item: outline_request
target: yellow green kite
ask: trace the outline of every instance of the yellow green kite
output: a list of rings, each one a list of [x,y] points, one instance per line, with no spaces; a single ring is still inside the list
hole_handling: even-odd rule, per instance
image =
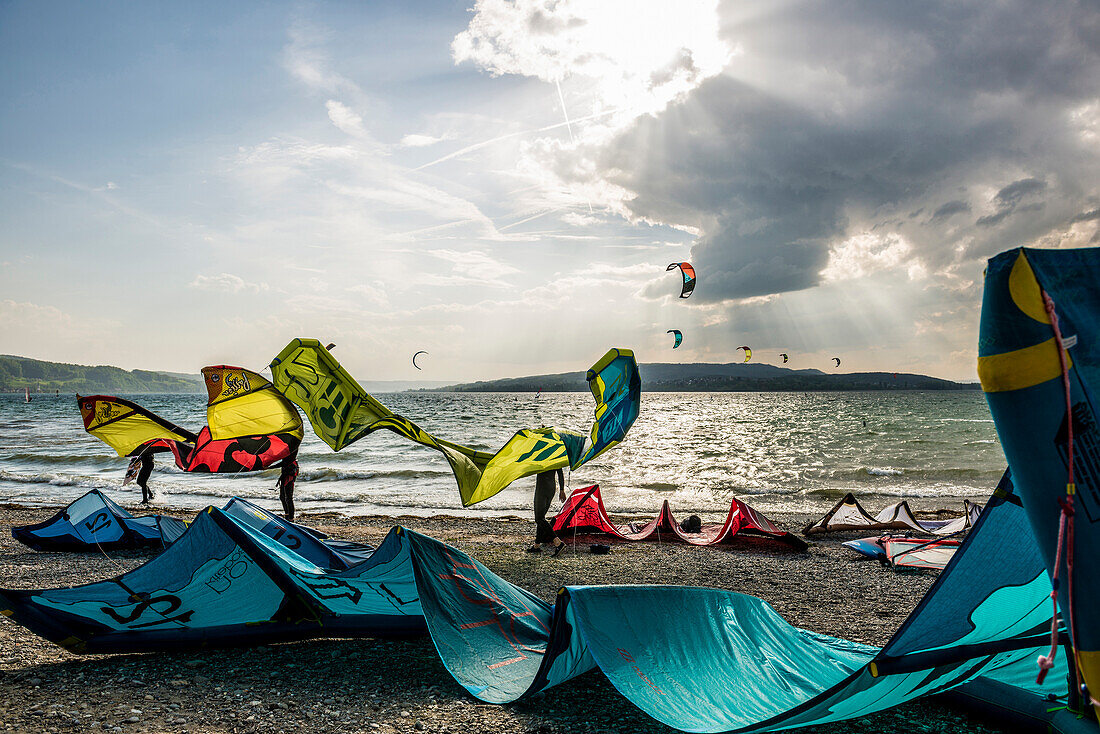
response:
[[[595,421],[585,450],[586,439],[582,434],[548,427],[519,430],[495,455],[435,437],[407,419],[390,411],[362,388],[317,339],[293,339],[271,363],[274,387],[305,412],[318,436],[336,451],[379,429],[386,428],[410,440],[442,452],[452,468],[464,506],[470,506],[494,495],[519,478],[564,467],[577,468],[620,442],[637,417],[640,406],[640,378],[632,350],[612,348],[585,375],[596,400]]]

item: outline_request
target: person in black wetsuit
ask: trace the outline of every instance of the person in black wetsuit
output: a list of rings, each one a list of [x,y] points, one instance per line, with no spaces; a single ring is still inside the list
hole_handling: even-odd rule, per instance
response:
[[[142,490],[142,499],[141,504],[147,504],[153,499],[154,493],[148,486],[148,481],[154,466],[154,462],[152,453],[146,452],[132,459],[127,474],[129,476],[136,476],[135,482]],[[136,469],[136,475],[134,473]]]
[[[280,464],[281,473],[277,483],[285,519],[293,521],[295,512],[293,497],[294,485],[299,469],[295,454],[284,459]]]
[[[559,487],[558,493],[560,501],[566,502],[565,483],[563,470],[559,468],[537,474],[534,496],[534,511],[536,527],[535,544],[528,548],[528,552],[542,552],[544,546],[553,545],[553,555],[558,555],[564,547],[564,543],[556,538],[551,524],[547,521],[546,517],[554,497],[556,475]]]

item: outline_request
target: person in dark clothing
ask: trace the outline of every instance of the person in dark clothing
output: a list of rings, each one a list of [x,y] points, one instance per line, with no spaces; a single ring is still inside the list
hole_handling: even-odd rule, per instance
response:
[[[542,552],[544,546],[552,545],[555,557],[564,547],[564,543],[556,538],[551,524],[547,521],[546,517],[554,497],[556,475],[559,487],[558,492],[560,501],[565,502],[566,498],[564,474],[561,468],[537,474],[534,496],[534,511],[536,527],[535,543],[527,551],[532,552]]]
[[[293,521],[295,512],[293,497],[294,485],[299,469],[295,454],[281,461],[281,473],[277,483],[285,519]]]
[[[154,462],[152,453],[147,452],[140,455],[138,459],[140,466],[135,482],[141,488],[143,498],[141,504],[148,504],[152,499],[154,495],[153,491],[148,487],[148,481],[154,466]]]

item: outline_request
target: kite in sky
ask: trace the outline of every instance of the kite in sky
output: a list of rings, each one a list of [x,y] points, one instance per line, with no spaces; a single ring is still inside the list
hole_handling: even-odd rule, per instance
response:
[[[694,289],[696,280],[695,270],[689,262],[676,262],[671,264],[666,268],[666,272],[679,267],[683,278],[683,283],[680,298],[689,298]]]
[[[835,363],[835,367],[839,367],[841,363],[841,359],[837,357],[832,358],[832,359]]]
[[[782,358],[782,361],[785,365],[788,361],[788,354],[786,353],[779,353]]]
[[[677,348],[681,345],[682,341],[682,332],[679,330],[673,329],[666,332],[674,335],[674,342],[673,349]]]
[[[744,362],[750,361],[752,354],[751,348],[745,345],[741,345],[736,349],[744,350],[745,354]]]
[[[417,356],[421,354],[429,354],[425,351],[422,350],[415,353],[412,358],[412,363],[415,368],[419,370],[423,370],[419,366],[416,361]]]

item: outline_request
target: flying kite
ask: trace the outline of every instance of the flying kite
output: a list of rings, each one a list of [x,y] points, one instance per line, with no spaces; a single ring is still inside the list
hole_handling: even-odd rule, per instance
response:
[[[673,349],[678,348],[682,342],[682,333],[680,330],[673,329],[665,332],[674,335],[674,344]]]
[[[752,354],[750,347],[743,345],[736,348],[745,351],[745,355],[744,362],[750,361]]]
[[[841,363],[841,359],[837,357],[833,357],[832,359],[836,364],[834,366],[839,367]]]
[[[782,361],[785,365],[788,361],[788,357],[789,358],[787,353],[779,353],[782,358]]]
[[[276,389],[306,412],[317,436],[337,451],[383,427],[409,440],[442,452],[451,467],[465,507],[489,498],[519,478],[568,466],[574,470],[622,441],[640,411],[641,382],[635,358],[631,350],[612,348],[587,371],[586,378],[595,400],[595,418],[589,437],[577,432],[549,427],[519,430],[494,454],[435,437],[405,418],[394,413],[361,388],[332,355],[315,339],[295,339],[270,363]]]
[[[686,299],[691,295],[695,286],[696,278],[695,270],[689,262],[673,262],[666,268],[666,272],[674,269],[679,268],[682,274],[683,280],[682,290],[679,297]]]
[[[415,353],[412,358],[412,363],[415,368],[419,370],[423,370],[416,364],[416,358],[421,354],[429,354],[425,351],[422,350]]]

